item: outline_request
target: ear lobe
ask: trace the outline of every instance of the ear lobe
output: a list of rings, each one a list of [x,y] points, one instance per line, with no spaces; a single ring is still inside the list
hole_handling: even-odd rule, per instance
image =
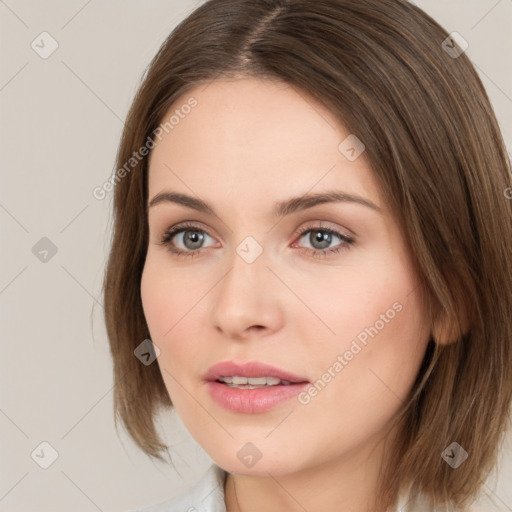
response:
[[[455,334],[453,327],[446,319],[446,315],[443,315],[444,320],[440,319],[435,322],[432,331],[432,337],[435,343],[441,345],[447,345],[455,342],[458,338]]]
[[[432,336],[436,344],[446,345],[451,344],[456,342],[469,331],[470,327],[469,319],[467,314],[462,314],[457,318],[453,318],[444,311],[438,315],[438,317],[434,323],[432,330]]]

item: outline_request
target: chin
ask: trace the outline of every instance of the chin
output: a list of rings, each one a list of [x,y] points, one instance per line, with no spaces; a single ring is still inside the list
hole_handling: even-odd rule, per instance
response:
[[[297,452],[293,453],[289,453],[276,452],[278,448],[273,447],[274,453],[265,453],[269,451],[263,447],[259,448],[253,443],[248,442],[246,443],[240,443],[240,447],[227,447],[221,453],[217,450],[207,452],[215,463],[229,473],[239,475],[268,477],[269,474],[276,477],[294,473],[304,469],[305,463],[297,460]]]

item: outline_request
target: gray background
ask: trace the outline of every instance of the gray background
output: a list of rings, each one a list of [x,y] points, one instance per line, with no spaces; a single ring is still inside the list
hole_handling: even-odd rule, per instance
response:
[[[174,413],[162,419],[160,429],[170,444],[175,467],[153,462],[139,452],[122,430],[118,438],[113,424],[111,364],[103,321],[100,289],[107,252],[111,195],[96,201],[91,192],[110,176],[124,119],[144,69],[172,28],[201,2],[170,0],[135,1],[119,0],[30,1],[0,1],[0,142],[3,186],[0,191],[0,215],[2,259],[0,270],[0,307],[2,322],[2,353],[0,361],[0,511],[121,511],[161,501],[193,484],[212,461],[190,437]],[[512,39],[512,0],[415,1],[450,32],[457,31],[469,42],[468,54],[476,66],[489,93],[510,151],[512,130],[512,69],[510,62]],[[512,441],[504,447],[498,481],[489,481],[486,488],[496,503],[483,499],[479,511],[512,511],[512,472]],[[58,250],[55,254],[35,256],[32,248],[46,236]],[[50,49],[50,39],[40,42],[44,30],[60,45],[54,53],[44,60],[30,45],[35,40],[40,52]],[[39,444],[46,440],[59,456],[46,470],[39,466],[51,462],[52,450]]]

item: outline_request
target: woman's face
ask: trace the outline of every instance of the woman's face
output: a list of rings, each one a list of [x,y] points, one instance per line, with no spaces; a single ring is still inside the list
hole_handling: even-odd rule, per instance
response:
[[[383,437],[388,421],[403,403],[419,370],[429,336],[417,278],[401,232],[384,203],[359,142],[324,108],[306,95],[282,83],[249,79],[216,81],[192,91],[175,103],[163,120],[176,116],[152,151],[149,169],[149,244],[141,285],[143,308],[153,342],[161,350],[157,361],[173,404],[186,427],[216,463],[229,472],[256,475],[283,475],[344,459],[376,444]],[[229,377],[252,377],[248,384],[237,378],[229,385]],[[167,236],[168,230],[181,227],[183,231]],[[215,381],[228,376],[227,383]]]

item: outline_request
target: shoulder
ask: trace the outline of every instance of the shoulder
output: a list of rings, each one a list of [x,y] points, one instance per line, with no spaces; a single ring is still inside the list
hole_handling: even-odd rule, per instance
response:
[[[402,494],[399,500],[396,512],[433,512],[437,509],[432,508],[428,499],[423,495],[418,495],[413,498],[407,494]],[[465,508],[465,512],[483,512],[483,509],[475,508],[474,504],[469,508]],[[445,510],[455,510],[448,505],[448,508]],[[490,510],[486,508],[485,510]]]
[[[224,484],[227,473],[214,463],[203,476],[192,488],[176,497],[162,503],[133,511],[134,512],[226,512],[224,497]]]
[[[399,501],[397,505],[396,512],[432,512],[433,510],[425,496],[421,494],[415,494],[414,496],[410,493],[410,489],[401,493]]]

